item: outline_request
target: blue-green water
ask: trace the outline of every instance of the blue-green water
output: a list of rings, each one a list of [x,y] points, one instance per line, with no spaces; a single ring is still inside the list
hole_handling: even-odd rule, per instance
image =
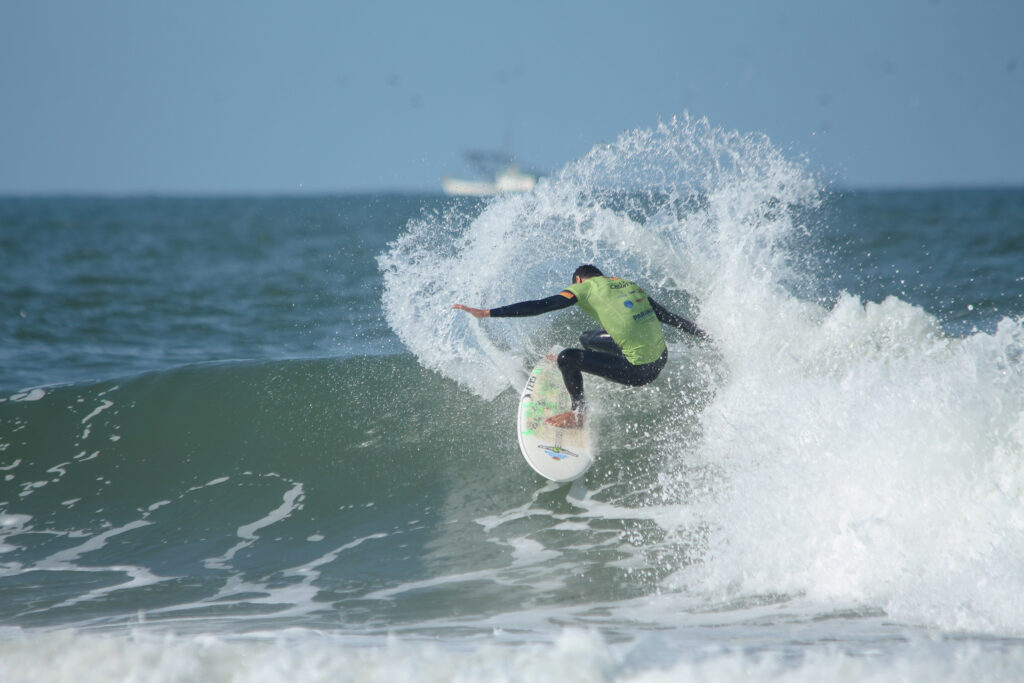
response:
[[[0,201],[0,665],[2,680],[395,680],[469,679],[682,680],[1008,680],[1024,674],[1024,211],[1024,189],[851,192],[825,188],[762,141],[686,121],[630,134],[570,165],[530,194],[476,201],[401,195],[282,198],[7,198]],[[551,343],[571,344],[588,322],[575,310],[532,319],[477,321],[448,308],[456,301],[487,307],[556,293],[581,261],[639,280],[665,305],[698,321],[716,340],[707,348],[670,332],[671,364],[655,384],[640,391],[591,380],[600,446],[598,462],[577,486],[548,485],[529,469],[515,446],[514,407],[526,370]]]

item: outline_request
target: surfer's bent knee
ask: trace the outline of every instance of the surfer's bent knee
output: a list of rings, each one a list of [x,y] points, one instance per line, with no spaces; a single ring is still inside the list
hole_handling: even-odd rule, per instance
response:
[[[557,355],[557,364],[560,369],[564,370],[568,368],[575,369],[579,368],[580,350],[572,348],[565,348]]]

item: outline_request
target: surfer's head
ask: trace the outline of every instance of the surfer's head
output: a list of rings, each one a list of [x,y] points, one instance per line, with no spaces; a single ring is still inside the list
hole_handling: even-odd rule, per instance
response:
[[[595,265],[585,264],[578,267],[573,274],[572,279],[573,283],[580,282],[592,277],[600,277],[604,275]]]

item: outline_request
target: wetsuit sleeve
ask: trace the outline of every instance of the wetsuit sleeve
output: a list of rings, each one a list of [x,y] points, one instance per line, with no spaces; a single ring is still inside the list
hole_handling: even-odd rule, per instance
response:
[[[490,309],[490,317],[521,317],[534,316],[568,307],[576,303],[577,299],[574,294],[570,297],[565,295],[572,294],[566,291],[540,300],[524,301],[496,308]]]
[[[701,339],[708,339],[707,334],[692,322],[669,311],[649,297],[648,300],[652,307],[659,321],[682,330]]]

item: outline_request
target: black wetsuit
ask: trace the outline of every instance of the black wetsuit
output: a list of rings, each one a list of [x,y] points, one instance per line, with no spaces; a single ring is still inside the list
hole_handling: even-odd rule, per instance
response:
[[[584,406],[583,371],[628,386],[642,386],[656,379],[667,362],[667,348],[656,361],[641,365],[634,365],[625,358],[620,348],[604,330],[589,330],[580,335],[580,342],[584,349],[567,348],[558,355],[558,363],[567,389],[572,399],[573,410],[582,410]],[[567,291],[541,300],[526,301],[490,309],[490,317],[522,317],[533,316],[569,307],[576,303],[576,298]],[[649,302],[659,321],[702,338],[706,337],[705,333],[690,321],[669,311],[648,297]]]

